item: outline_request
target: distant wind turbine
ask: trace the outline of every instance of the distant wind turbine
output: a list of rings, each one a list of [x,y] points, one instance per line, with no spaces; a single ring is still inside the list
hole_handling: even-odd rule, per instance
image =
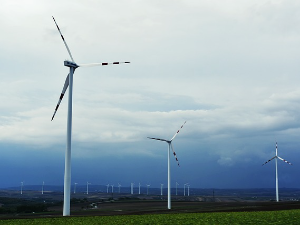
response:
[[[88,196],[89,193],[89,184],[92,184],[88,182],[87,183],[87,191],[86,192]]]
[[[133,194],[133,189],[134,183],[131,183],[131,194]]]
[[[21,182],[21,191],[20,193],[22,196],[23,192],[23,188],[24,182]]]
[[[63,216],[70,216],[70,203],[71,181],[71,141],[72,119],[72,102],[73,80],[73,76],[75,69],[79,67],[92,66],[103,66],[112,64],[131,63],[129,62],[98,63],[86,64],[76,64],[73,58],[69,48],[56,22],[53,16],[53,19],[60,34],[66,48],[71,59],[71,61],[65,60],[64,63],[65,66],[70,68],[70,71],[65,81],[62,92],[59,98],[58,102],[51,120],[52,121],[57,111],[65,93],[69,85],[68,107],[67,130],[67,145],[65,153],[65,164],[64,185],[64,197],[63,212]]]
[[[160,141],[163,141],[168,143],[168,209],[171,209],[171,183],[170,160],[170,148],[172,148],[173,154],[174,155],[179,167],[179,163],[175,152],[173,147],[172,142],[173,140],[180,131],[186,122],[186,120],[184,123],[178,130],[175,134],[170,140],[163,139],[150,137],[147,138],[156,140]]]
[[[177,188],[179,184],[180,183],[176,182],[176,197],[177,195]]]
[[[187,183],[185,184],[184,185],[184,196],[186,196],[185,187],[189,184]]]
[[[290,165],[291,165],[293,164],[289,162],[282,158],[278,156],[277,143],[276,141],[276,149],[275,156],[267,161],[263,164],[261,165],[264,165],[271,161],[271,160],[275,159],[276,176],[275,180],[276,186],[276,200],[278,203],[279,199],[278,183],[278,174],[277,163],[277,159],[279,159],[286,163]]]
[[[121,184],[118,183],[119,193],[120,193]]]
[[[107,192],[108,194],[109,185],[110,184],[105,185],[107,186]]]
[[[44,193],[44,182],[43,180],[42,187],[42,196]]]
[[[147,196],[149,193],[149,191],[148,193],[150,184],[145,185],[147,186]]]
[[[74,195],[76,192],[76,185],[79,183],[74,183]]]
[[[113,192],[114,185],[111,185],[112,190],[112,194]]]
[[[140,189],[141,185],[139,181],[139,195],[140,193]]]
[[[163,194],[163,185],[165,184],[161,184],[161,197]]]

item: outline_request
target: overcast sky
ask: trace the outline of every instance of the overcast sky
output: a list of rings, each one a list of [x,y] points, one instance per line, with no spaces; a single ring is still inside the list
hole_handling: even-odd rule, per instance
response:
[[[161,182],[167,185],[167,143],[147,139],[148,136],[170,139],[183,123],[187,121],[173,142],[181,167],[177,166],[175,158],[171,158],[172,185],[190,183],[191,187],[208,188],[275,188],[275,161],[261,165],[275,155],[275,144],[277,140],[279,156],[293,163],[292,167],[280,160],[279,165],[279,187],[300,188],[299,174],[300,122],[300,2],[295,0],[230,0],[226,1],[180,0],[75,1],[67,0],[54,1],[36,0],[27,1],[17,0],[0,0],[0,93],[0,147],[1,151],[0,176],[0,187],[18,186],[22,180],[26,184],[44,184],[63,185],[64,157],[66,145],[67,99],[66,95],[53,121],[51,119],[69,70],[62,62],[70,58],[52,18],[54,16],[77,63],[128,61],[132,64],[113,65],[102,67],[78,68],[74,74],[72,150],[72,183],[117,184],[128,187],[132,182],[159,187]]]

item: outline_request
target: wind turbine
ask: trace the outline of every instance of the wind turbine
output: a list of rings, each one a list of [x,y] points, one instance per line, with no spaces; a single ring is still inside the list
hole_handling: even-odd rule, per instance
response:
[[[109,185],[110,184],[105,185],[107,186],[107,192],[108,194]]]
[[[119,193],[120,193],[121,184],[118,183]]]
[[[161,184],[161,197],[163,194],[163,185],[165,184]]]
[[[140,189],[141,185],[139,181],[139,195],[140,193]]]
[[[111,185],[112,190],[112,194],[113,192],[114,185]]]
[[[188,189],[188,197],[189,195],[189,189],[190,185],[187,185]]]
[[[92,184],[88,182],[87,183],[87,192],[86,192],[88,196],[89,192],[89,188],[88,190],[89,184]]]
[[[133,189],[134,183],[131,183],[131,194],[133,194]]]
[[[65,154],[65,163],[64,186],[64,197],[63,212],[63,216],[70,216],[70,203],[71,181],[71,142],[72,120],[72,102],[73,80],[73,76],[75,69],[79,67],[92,66],[103,66],[112,64],[131,63],[129,62],[120,62],[106,63],[108,62],[103,63],[81,64],[76,64],[73,58],[69,48],[56,22],[53,16],[53,19],[60,34],[66,48],[71,59],[71,61],[65,60],[64,65],[70,69],[70,71],[65,81],[62,92],[60,96],[56,107],[53,115],[51,121],[53,120],[66,91],[69,85],[68,107],[67,128],[67,144]]]
[[[180,183],[176,182],[176,197],[177,195],[177,188],[179,184]]]
[[[42,187],[42,196],[44,193],[44,182],[43,180]]]
[[[275,159],[276,177],[275,181],[276,183],[276,200],[278,203],[279,199],[278,186],[278,174],[277,163],[277,159],[283,160],[282,161],[287,163],[287,164],[291,165],[293,164],[278,156],[277,141],[276,143],[276,149],[275,156],[267,161],[263,164],[261,165],[264,165],[271,161],[271,160]]]
[[[74,195],[76,192],[76,185],[79,183],[74,183]]]
[[[175,152],[173,148],[172,142],[173,140],[182,128],[186,122],[186,120],[184,123],[178,130],[173,137],[169,140],[157,138],[147,137],[147,138],[156,140],[161,141],[167,142],[168,144],[168,209],[171,209],[171,183],[170,166],[170,148],[172,148],[173,155],[174,155],[179,167],[179,163]]]
[[[189,184],[187,183],[185,184],[184,185],[184,196],[186,196],[185,187]]]
[[[23,188],[24,182],[21,182],[21,191],[20,193],[22,196],[23,192]]]
[[[147,196],[149,192],[148,192],[150,184],[145,185],[147,186]]]

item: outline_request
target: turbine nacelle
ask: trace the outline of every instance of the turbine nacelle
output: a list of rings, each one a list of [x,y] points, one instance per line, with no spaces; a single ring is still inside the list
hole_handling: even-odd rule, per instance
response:
[[[68,67],[72,68],[71,67],[75,69],[79,67],[75,62],[70,62],[72,61],[65,60],[64,62],[64,66]]]

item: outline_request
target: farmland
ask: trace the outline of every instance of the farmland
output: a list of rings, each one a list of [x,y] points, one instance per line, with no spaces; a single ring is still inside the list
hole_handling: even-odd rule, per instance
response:
[[[22,195],[17,191],[0,191],[0,224],[92,224],[183,224],[252,224],[264,224],[269,223],[276,224],[282,224],[282,220],[290,224],[295,224],[295,222],[300,216],[299,190],[288,190],[282,191],[283,201],[277,202],[272,200],[273,193],[266,190],[217,190],[218,195],[211,196],[209,190],[199,190],[191,196],[172,196],[172,209],[168,211],[167,207],[166,196],[162,196],[155,194],[150,195],[140,194],[131,195],[125,193],[117,194],[93,192],[88,195],[81,192],[72,195],[71,204],[71,217],[62,218],[62,193],[58,191],[51,191],[45,192],[42,196],[40,192],[27,190]]]

